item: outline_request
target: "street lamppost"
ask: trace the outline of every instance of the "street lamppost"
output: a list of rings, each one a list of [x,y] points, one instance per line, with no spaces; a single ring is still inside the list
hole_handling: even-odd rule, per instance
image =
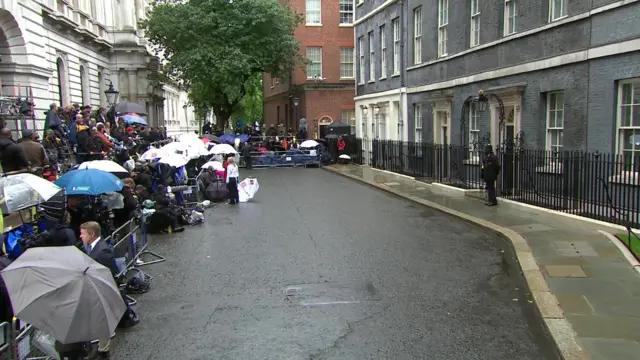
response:
[[[108,88],[104,92],[107,99],[107,101],[111,106],[115,106],[117,104],[119,97],[119,91],[118,91],[114,88],[113,83],[109,80]]]
[[[296,128],[299,128],[299,122],[297,113],[297,109],[299,104],[299,97],[295,96],[294,96],[292,100],[293,101],[294,109],[294,123]]]
[[[186,102],[183,106],[184,113],[185,117],[185,120],[187,124],[187,132],[189,132],[189,122],[187,108],[188,110],[188,105]]]
[[[511,147],[505,143],[508,141],[504,138],[506,134],[505,133],[505,110],[504,105],[502,99],[498,95],[493,93],[487,94],[482,90],[479,90],[477,100],[478,111],[483,112],[487,110],[489,106],[489,102],[490,98],[494,100],[498,103],[498,118],[499,122],[498,131],[498,143],[496,149],[498,151],[503,150],[502,147]]]

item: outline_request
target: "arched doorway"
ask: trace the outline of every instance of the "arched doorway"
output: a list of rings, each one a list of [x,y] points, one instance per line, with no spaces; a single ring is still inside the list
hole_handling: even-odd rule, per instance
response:
[[[68,85],[68,76],[66,67],[63,58],[58,57],[56,61],[57,72],[58,90],[58,98],[60,106],[64,106],[68,105],[68,91],[67,93]]]
[[[319,138],[324,138],[328,131],[328,127],[332,122],[333,124],[333,120],[331,117],[327,116],[323,116],[319,119],[318,124],[318,129],[315,130],[319,133]]]
[[[82,105],[91,105],[91,100],[88,77],[87,71],[85,66],[81,65],[79,70],[80,72],[81,97]]]

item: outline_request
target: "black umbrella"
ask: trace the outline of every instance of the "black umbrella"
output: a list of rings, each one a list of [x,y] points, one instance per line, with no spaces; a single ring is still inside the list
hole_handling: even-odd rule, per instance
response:
[[[129,113],[135,113],[139,115],[147,115],[146,108],[141,105],[137,103],[127,102],[121,102],[115,105],[115,111],[120,114]]]

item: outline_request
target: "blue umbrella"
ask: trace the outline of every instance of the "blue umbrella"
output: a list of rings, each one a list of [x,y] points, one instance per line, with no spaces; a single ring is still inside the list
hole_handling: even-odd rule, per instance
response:
[[[146,120],[141,117],[136,115],[126,114],[121,117],[126,121],[127,124],[134,124],[147,125]]]
[[[65,189],[67,195],[86,195],[95,196],[110,192],[116,192],[122,190],[124,183],[114,175],[104,171],[92,169],[81,169],[71,171],[65,174],[53,183]]]
[[[224,134],[220,136],[219,139],[222,142],[220,143],[233,144],[235,139],[235,135],[231,134]]]
[[[247,142],[250,138],[250,136],[246,134],[243,134],[239,136],[240,141],[243,142]]]

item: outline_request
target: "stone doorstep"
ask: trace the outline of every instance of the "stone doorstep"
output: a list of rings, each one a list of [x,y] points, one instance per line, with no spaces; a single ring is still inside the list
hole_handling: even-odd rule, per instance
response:
[[[549,290],[532,253],[528,251],[516,251],[520,266],[525,275],[526,280],[545,323],[564,360],[589,360],[588,354],[577,344],[576,335],[571,324],[566,320],[555,296]],[[408,199],[426,206],[431,207],[457,217],[474,222],[479,225],[501,233],[510,239],[511,243],[528,247],[525,239],[513,230],[501,227],[489,222],[426,200],[407,195],[397,190],[383,184],[372,183],[356,175],[341,173],[355,180],[375,186],[381,189],[404,197]],[[340,173],[339,171],[329,168],[329,171]],[[579,267],[585,277],[584,271]],[[575,274],[579,273],[573,269]]]

